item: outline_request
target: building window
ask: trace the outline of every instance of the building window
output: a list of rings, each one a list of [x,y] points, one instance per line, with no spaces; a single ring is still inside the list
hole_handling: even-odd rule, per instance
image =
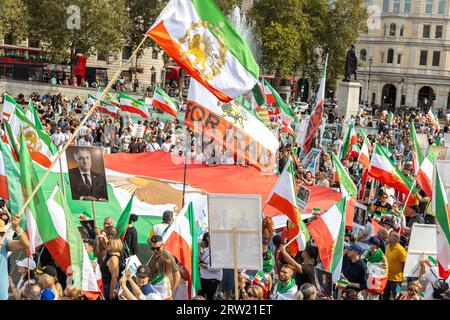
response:
[[[157,49],[153,49],[152,52],[152,59],[158,59],[158,53],[159,53]]]
[[[433,5],[433,0],[426,0],[425,9],[425,13],[430,14],[432,13]]]
[[[438,39],[442,38],[443,28],[443,26],[442,25],[438,25],[437,27],[436,25],[435,38]]]
[[[410,13],[411,11],[411,0],[405,0],[404,5],[404,13]]]
[[[13,38],[11,35],[12,34],[7,34],[6,36],[5,34],[3,41],[4,39],[4,44],[11,45],[15,44],[14,43]]]
[[[384,24],[384,36],[387,36],[387,26],[388,25]]]
[[[389,12],[389,8],[390,2],[389,0],[383,0],[383,12],[385,13]]]
[[[440,51],[433,51],[433,55],[432,66],[434,66],[438,67],[440,64]]]
[[[99,52],[98,54],[97,52],[97,60],[102,61],[108,61],[108,54],[103,52]]]
[[[366,57],[367,53],[366,49],[361,49],[360,54],[360,60],[365,62],[366,61]]]
[[[399,13],[400,11],[400,0],[394,0],[393,5],[393,12],[395,13]]]
[[[125,60],[129,60],[130,56],[131,58],[132,52],[132,48],[129,46],[127,46],[123,48],[122,55],[122,59]]]
[[[396,36],[396,25],[395,23],[391,23],[390,27],[390,31],[389,36]]]
[[[403,37],[404,35],[404,26],[402,25],[400,29],[400,37]]]
[[[388,64],[392,64],[394,59],[394,49],[390,48],[389,50],[388,48],[387,57],[387,62]]]
[[[430,25],[424,25],[423,28],[423,38],[430,38]]]
[[[438,14],[445,14],[446,8],[446,4],[447,0],[440,0],[438,4]]]
[[[426,66],[427,64],[427,59],[428,51],[420,51],[420,65],[422,66]]]
[[[154,67],[152,67],[151,70],[151,83],[156,83],[156,75],[157,75],[156,71]]]
[[[402,54],[398,54],[397,63],[399,66],[401,63]]]

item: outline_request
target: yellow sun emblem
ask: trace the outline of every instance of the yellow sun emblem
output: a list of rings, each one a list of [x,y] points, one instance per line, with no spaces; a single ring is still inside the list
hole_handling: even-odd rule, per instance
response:
[[[220,34],[220,27],[218,26],[214,27],[216,38],[209,35],[208,29],[211,25],[206,21],[202,22],[200,21],[196,23],[192,22],[190,28],[188,29],[183,37],[179,38],[180,49],[182,57],[182,60],[191,62],[194,67],[199,71],[206,80],[213,80],[221,71],[225,63],[225,58],[227,51],[223,38]]]
[[[42,147],[42,144],[39,137],[38,136],[36,131],[31,126],[27,125],[26,125],[22,127],[22,132],[26,143],[29,148],[33,151],[41,151]],[[20,133],[17,137],[18,142],[20,139]]]

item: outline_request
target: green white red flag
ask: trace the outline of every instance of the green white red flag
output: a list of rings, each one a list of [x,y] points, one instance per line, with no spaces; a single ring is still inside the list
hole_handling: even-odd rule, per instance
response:
[[[16,102],[12,97],[5,93],[4,96],[3,106],[2,111],[2,115],[3,119],[9,120],[11,116],[14,112],[16,108],[21,109],[19,110],[23,111],[21,107]]]
[[[288,127],[290,123],[294,121],[295,117],[291,109],[283,100],[272,86],[265,80],[264,81],[264,88],[268,88],[275,100],[276,101],[272,104],[276,104],[280,109],[280,117],[283,123],[285,123]]]
[[[166,232],[163,237],[164,248],[174,255],[180,264],[185,268],[189,275],[188,282],[188,299],[191,299],[201,288],[198,262],[199,262],[197,237],[194,208],[192,202],[191,202],[182,209]]]
[[[311,223],[307,228],[318,248],[321,261],[324,270],[332,273],[333,282],[337,282],[340,278],[343,256],[344,245],[346,205],[347,200],[344,198]]]
[[[429,148],[428,152],[426,156],[422,162],[419,170],[416,177],[417,182],[421,188],[431,200],[433,195],[432,192],[432,183],[433,169],[434,163],[437,159],[437,158],[432,148]]]
[[[131,211],[133,202],[134,194],[133,194],[127,204],[120,217],[117,222],[116,226],[117,236],[122,240],[124,240],[128,228]]]
[[[342,160],[348,160],[351,154],[352,150],[352,146],[358,143],[357,138],[357,136],[354,127],[354,123],[351,123],[348,130],[345,141],[341,149],[340,158]]]
[[[436,130],[440,131],[441,129],[439,122],[439,120],[437,116],[433,110],[434,109],[430,108],[427,114],[427,117],[432,124],[436,129]]]
[[[395,115],[391,112],[390,111],[387,118],[387,122],[391,127],[394,123],[395,119]]]
[[[413,163],[415,175],[417,176],[419,172],[419,170],[424,159],[417,136],[414,124],[414,121],[411,121],[410,129],[410,133],[412,141],[412,147]]]
[[[436,212],[436,227],[437,235],[436,233],[437,249],[437,260],[440,277],[447,279],[450,274],[450,208],[445,190],[438,170],[436,170],[435,186],[433,199]]]
[[[34,124],[36,128],[40,130],[44,130],[43,126],[32,101],[30,98],[26,113],[26,117],[30,120],[30,122]]]
[[[156,87],[154,93],[152,102],[152,106],[153,106],[177,118],[177,112],[176,101],[166,94],[160,87]]]
[[[363,143],[361,147],[358,159],[358,162],[360,162],[366,170],[369,167],[370,163],[369,142],[370,143],[367,138],[368,137],[364,137]]]
[[[9,205],[10,211],[13,216],[19,212],[23,205],[23,196],[21,188],[20,179],[20,173],[12,154],[10,149],[0,138],[0,197],[4,199],[9,201]]]
[[[143,118],[145,119],[149,118],[148,107],[143,101],[136,100],[128,96],[121,92],[119,96],[120,98],[120,106],[121,110],[127,112],[138,115]]]
[[[264,79],[263,85],[264,95],[265,99],[267,104],[273,104],[277,103],[276,96],[275,98],[274,92],[268,85],[269,83]]]
[[[257,82],[259,77],[259,67],[254,58],[248,45],[227,19],[213,0],[171,0],[161,13],[147,33],[152,39],[162,47],[169,56],[173,59],[193,78],[198,81],[221,101],[228,102],[237,97],[246,93],[251,90]]]
[[[104,114],[106,114],[112,117],[117,117],[118,113],[118,108],[115,106],[109,103],[108,103],[105,98],[104,100],[100,101],[95,111]],[[96,96],[91,96],[93,95],[88,94],[88,102],[91,106],[95,104],[95,103],[98,99],[102,93],[98,92]]]
[[[289,233],[289,238],[292,239],[296,236],[296,240],[292,242],[290,247],[292,255],[294,255],[299,251],[306,249],[306,244],[310,237],[305,225],[299,214],[296,195],[295,173],[292,161],[289,161],[285,166],[274,187],[270,196],[268,197],[267,204],[277,209],[288,217],[294,226]]]
[[[355,197],[358,193],[358,192],[357,188],[346,169],[344,168],[336,155],[332,152],[331,152],[333,164],[339,179],[341,193],[345,198],[348,194],[351,197]]]

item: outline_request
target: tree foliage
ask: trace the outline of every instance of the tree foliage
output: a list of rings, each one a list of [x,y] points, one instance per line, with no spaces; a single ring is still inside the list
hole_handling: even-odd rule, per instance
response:
[[[22,0],[0,0],[0,37],[10,36],[14,41],[27,35],[28,25],[28,16],[26,8]]]
[[[241,5],[242,1],[243,0],[214,0],[225,15],[228,15],[235,6],[240,5]]]

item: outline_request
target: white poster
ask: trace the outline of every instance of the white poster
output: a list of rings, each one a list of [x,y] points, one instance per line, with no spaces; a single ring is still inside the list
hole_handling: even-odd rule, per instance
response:
[[[426,155],[427,151],[428,151],[429,143],[428,139],[427,134],[417,134],[417,138],[419,143],[419,145],[423,154]]]
[[[301,124],[296,127],[298,128],[296,132],[297,138],[297,142],[299,146],[303,146],[304,141],[306,134],[307,127],[309,120],[310,116],[302,116],[302,119],[300,123]]]
[[[403,274],[404,278],[409,277],[418,277],[420,265],[420,260],[429,256],[436,258],[437,251],[436,244],[436,225],[420,224],[415,223],[412,228],[410,240],[408,248],[406,261]]]
[[[219,194],[208,194],[208,212],[210,240],[211,268],[235,268],[235,262],[238,269],[261,270],[263,266],[262,253],[262,235],[261,202],[260,195],[241,195]],[[234,249],[236,246],[236,253]]]

